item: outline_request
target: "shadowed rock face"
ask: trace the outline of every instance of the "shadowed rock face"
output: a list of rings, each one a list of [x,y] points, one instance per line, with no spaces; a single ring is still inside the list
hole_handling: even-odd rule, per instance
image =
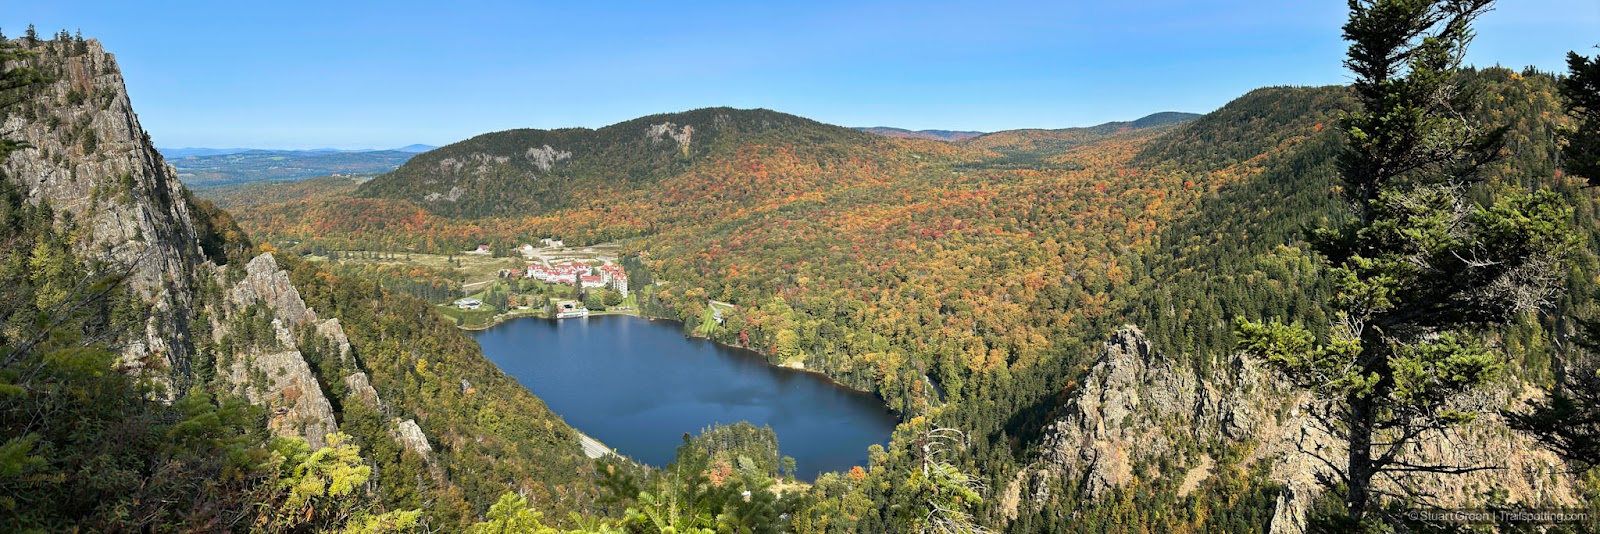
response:
[[[1309,415],[1310,399],[1284,386],[1251,358],[1235,356],[1223,374],[1206,379],[1160,355],[1136,327],[1128,326],[1114,333],[1064,410],[1065,415],[1049,426],[1038,461],[1018,472],[1000,497],[1006,515],[1013,519],[1021,507],[1036,507],[1050,499],[1052,482],[1060,477],[1083,488],[1085,495],[1095,499],[1138,478],[1176,477],[1182,480],[1179,492],[1188,492],[1210,475],[1212,459],[1182,444],[1249,442],[1253,445],[1243,462],[1248,465],[1267,462],[1272,480],[1284,486],[1271,527],[1271,532],[1303,532],[1308,508],[1320,489],[1318,477],[1332,474],[1319,457],[1338,463],[1346,451]],[[1487,415],[1447,436],[1430,436],[1412,450],[1410,460],[1420,463],[1459,465],[1499,465],[1505,469],[1462,475],[1420,475],[1399,477],[1399,482],[1436,491],[1440,504],[1450,506],[1481,505],[1488,487],[1504,490],[1508,502],[1535,505],[1570,505],[1578,502],[1564,462],[1525,437],[1510,431],[1499,416]],[[1486,392],[1487,400],[1495,405],[1518,404],[1520,391]],[[1167,473],[1134,471],[1136,465],[1157,465],[1160,458],[1169,458],[1178,469]],[[1387,482],[1386,490],[1398,490],[1395,482]]]

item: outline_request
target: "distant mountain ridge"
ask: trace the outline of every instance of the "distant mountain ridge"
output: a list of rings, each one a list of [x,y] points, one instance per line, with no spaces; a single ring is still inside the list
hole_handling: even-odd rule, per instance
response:
[[[1057,129],[1039,129],[1035,128],[1003,130],[992,132],[941,130],[936,129],[924,130],[911,130],[887,126],[857,127],[852,129],[892,138],[923,139],[950,142],[958,142],[990,135],[1011,132],[1085,132],[1103,135],[1125,130],[1156,127],[1186,122],[1200,118],[1201,114],[1182,112],[1166,111],[1156,113],[1131,121],[1119,121],[1084,127],[1073,127]]]
[[[188,186],[199,187],[238,184],[260,181],[292,181],[331,175],[373,175],[391,171],[418,154],[435,148],[428,145],[415,144],[388,150],[346,150],[336,149],[282,150],[235,148],[196,148],[158,149],[178,171],[178,177]]]
[[[875,127],[857,127],[853,129],[882,136],[896,138],[922,139],[951,142],[980,136],[986,133],[978,131],[925,130],[912,131],[906,129],[882,126]]]
[[[168,159],[178,159],[203,156],[214,156],[244,153],[267,153],[301,155],[312,154],[353,153],[379,152],[390,151],[398,152],[421,153],[439,147],[423,144],[412,144],[406,146],[388,149],[340,149],[330,148],[296,149],[232,148],[190,147],[174,148],[157,148],[158,152]]]
[[[959,141],[958,145],[997,152],[1008,157],[1007,161],[1013,164],[1032,165],[1070,149],[1090,144],[1121,133],[1172,127],[1190,122],[1203,117],[1198,114],[1178,112],[1160,112],[1131,121],[1115,121],[1092,126],[1057,129],[1023,129],[999,131]]]

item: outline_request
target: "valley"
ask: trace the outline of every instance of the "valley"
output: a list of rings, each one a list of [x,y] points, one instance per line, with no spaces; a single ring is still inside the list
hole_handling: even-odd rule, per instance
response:
[[[1570,53],[1566,71],[1466,64],[1472,24],[1491,2],[1364,0],[1348,4],[1346,85],[1274,85],[1242,92],[1206,113],[1162,112],[1058,128],[853,128],[767,108],[713,107],[617,116],[567,128],[568,102],[536,96],[572,88],[622,98],[553,70],[537,82],[481,84],[451,78],[499,49],[430,41],[459,55],[404,84],[392,57],[371,55],[341,83],[283,98],[335,95],[373,78],[345,108],[410,117],[461,135],[458,142],[385,151],[158,150],[129,93],[142,60],[118,60],[100,41],[65,32],[0,40],[0,531],[498,532],[557,533],[1109,532],[1596,531],[1600,516],[1600,208],[1600,59]],[[302,116],[313,132],[431,140],[437,132]],[[640,77],[719,70],[714,56],[641,72]],[[850,124],[886,124],[846,113],[917,95],[903,92],[837,107]],[[934,64],[981,56],[994,69],[1012,68],[972,41]],[[624,101],[673,103],[676,88],[656,84]],[[1508,511],[1493,523],[1456,523],[1450,510]],[[152,115],[151,128],[194,120],[168,107]],[[483,111],[499,90],[530,106]],[[389,99],[451,96],[438,111]],[[794,72],[826,78],[829,69],[798,60]],[[1530,525],[1513,518],[1537,511],[1561,512]]]
[[[1211,373],[1230,373],[1226,357],[1236,342],[1228,314],[1294,313],[1313,323],[1329,312],[1308,304],[1327,282],[1291,244],[1304,224],[1341,217],[1329,174],[1336,141],[1326,127],[1351,103],[1341,87],[1259,89],[1200,119],[1175,113],[1089,128],[1001,132],[954,142],[876,138],[763,110],[714,109],[642,119],[592,131],[562,131],[570,145],[546,145],[540,132],[493,134],[416,158],[410,167],[366,185],[288,200],[240,204],[241,226],[290,252],[361,243],[379,250],[465,250],[485,242],[495,251],[554,237],[573,247],[604,243],[638,280],[632,314],[675,321],[685,334],[755,351],[769,364],[804,368],[881,397],[907,420],[900,433],[938,422],[1008,446],[969,452],[992,486],[1020,497],[985,505],[984,514],[1030,528],[1063,528],[1048,496],[1085,496],[1070,476],[1105,477],[1153,501],[1134,507],[1090,497],[1069,506],[1104,520],[1141,510],[1165,510],[1174,496],[1192,501],[1247,496],[1233,511],[1251,525],[1297,509],[1265,504],[1286,487],[1309,493],[1309,473],[1285,467],[1303,459],[1267,460],[1210,427],[1149,421],[1165,447],[1117,436],[1109,454],[1162,462],[1206,475],[1147,480],[1103,472],[1066,452],[1041,465],[1027,450],[1064,440],[1050,422],[1070,416],[1059,400],[1122,394],[1131,384],[1103,391],[1076,389],[1102,340],[1130,320],[1171,360]],[[1493,68],[1466,74],[1498,94],[1524,95],[1535,105],[1494,111],[1532,118],[1553,91],[1550,80]],[[1510,355],[1537,382],[1555,347],[1537,342],[1551,326],[1529,316]],[[550,193],[533,201],[467,187],[525,179]],[[656,177],[625,170],[640,149],[664,158]],[[1539,149],[1532,149],[1490,172],[1540,168]],[[515,150],[496,153],[505,135],[538,142],[519,163]],[[1553,123],[1530,123],[1516,138],[1533,144]],[[709,130],[739,139],[695,144]],[[817,477],[822,492],[846,479]],[[653,134],[694,130],[681,140]],[[1551,459],[1536,456],[1517,460],[1537,466]],[[487,162],[477,168],[453,165],[464,160]],[[629,153],[614,165],[599,162]]]

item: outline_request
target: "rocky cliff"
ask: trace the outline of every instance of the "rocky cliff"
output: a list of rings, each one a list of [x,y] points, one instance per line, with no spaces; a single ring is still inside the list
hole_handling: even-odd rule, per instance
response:
[[[19,41],[37,54],[25,61],[51,79],[0,121],[0,138],[22,141],[32,147],[13,153],[0,170],[19,185],[30,202],[49,202],[56,211],[60,225],[74,224],[78,229],[77,249],[86,257],[105,260],[129,272],[128,283],[153,309],[144,332],[126,341],[124,352],[127,367],[137,370],[148,367],[177,370],[175,377],[189,376],[194,344],[186,336],[195,288],[195,268],[201,259],[195,229],[176,176],[152,145],[134,113],[114,57],[93,40],[82,42],[39,42],[28,46],[27,40]],[[179,390],[187,385],[181,381],[169,384]]]
[[[58,228],[73,230],[80,256],[106,264],[105,270],[127,272],[126,282],[151,310],[143,331],[127,333],[121,341],[124,370],[165,386],[160,394],[169,399],[193,386],[197,375],[215,375],[225,382],[221,385],[269,409],[269,427],[280,435],[304,437],[312,446],[321,447],[327,434],[338,430],[332,405],[300,347],[316,335],[344,360],[351,358],[349,342],[337,319],[322,320],[305,303],[271,254],[261,254],[239,269],[216,264],[203,250],[192,207],[175,172],[158,154],[134,113],[114,56],[105,52],[97,40],[20,41],[32,54],[23,61],[49,80],[5,114],[0,125],[0,138],[22,141],[29,147],[13,153],[0,170],[33,203],[47,203],[55,210]],[[270,315],[273,335],[217,360],[199,357],[204,343],[219,343],[237,328],[245,311]],[[376,392],[368,387],[358,392],[380,405]],[[209,331],[211,339],[194,339],[195,331]],[[215,365],[203,373],[195,365]]]
[[[1006,517],[1015,518],[1020,509],[1038,507],[1051,498],[1052,488],[1063,482],[1080,487],[1092,499],[1137,480],[1173,477],[1180,494],[1187,493],[1211,476],[1215,460],[1204,452],[1207,444],[1230,443],[1245,447],[1244,467],[1266,465],[1271,480],[1283,487],[1269,530],[1286,533],[1303,532],[1308,507],[1320,489],[1318,479],[1331,473],[1318,457],[1338,460],[1346,453],[1309,414],[1313,406],[1308,398],[1289,389],[1251,359],[1235,356],[1224,371],[1206,378],[1161,356],[1135,326],[1115,331],[1069,402],[1063,416],[1049,426],[1038,461],[1017,472],[1000,497]],[[1571,505],[1578,501],[1562,460],[1508,428],[1498,416],[1486,416],[1446,436],[1431,436],[1410,452],[1412,462],[1459,465],[1493,465],[1501,468],[1464,475],[1414,475],[1384,483],[1393,491],[1398,483],[1434,491],[1441,506],[1481,505],[1493,490],[1508,502],[1535,505]],[[1508,388],[1488,393],[1484,401],[1499,406],[1517,404],[1521,391]],[[1152,467],[1162,459],[1179,468],[1161,472]]]
[[[341,278],[291,256],[277,256],[268,248],[254,249],[225,211],[191,197],[153,147],[132,110],[115,58],[96,41],[67,38],[35,42],[13,40],[30,53],[12,67],[32,67],[50,81],[27,91],[0,91],[0,138],[28,146],[11,152],[0,173],[7,199],[50,207],[51,223],[75,247],[72,261],[89,263],[106,276],[126,272],[127,295],[143,306],[130,306],[117,294],[118,321],[143,309],[150,312],[140,329],[117,326],[97,342],[121,352],[119,369],[155,386],[154,399],[171,403],[194,392],[244,399],[264,409],[266,429],[279,436],[299,437],[315,448],[327,445],[330,432],[348,433],[372,470],[366,494],[403,500],[397,506],[425,508],[434,528],[459,531],[507,490],[525,495],[543,511],[563,517],[595,501],[594,468],[582,452],[577,435],[533,395],[483,357],[477,346],[422,301],[385,293],[370,282]]]

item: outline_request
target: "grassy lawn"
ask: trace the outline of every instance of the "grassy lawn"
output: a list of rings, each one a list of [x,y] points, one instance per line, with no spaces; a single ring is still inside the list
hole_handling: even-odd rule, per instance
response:
[[[524,269],[527,262],[521,256],[497,258],[472,254],[444,255],[409,253],[395,253],[393,259],[359,258],[360,252],[351,252],[357,257],[342,257],[339,262],[351,264],[400,265],[423,267],[434,269],[456,269],[468,284],[496,279],[499,271],[503,269]],[[326,257],[311,257],[316,261],[326,261]]]
[[[714,333],[720,330],[722,325],[715,320],[716,310],[721,310],[725,319],[735,308],[720,305],[713,303],[709,303],[704,312],[700,315],[699,322],[695,329],[696,333],[709,337]]]
[[[441,314],[451,319],[459,326],[466,328],[485,328],[493,324],[499,318],[526,316],[545,317],[548,302],[573,299],[569,286],[562,284],[551,284],[529,280],[522,282],[534,284],[529,290],[520,294],[534,300],[526,310],[511,309],[501,310],[488,304],[488,293],[496,288],[509,289],[512,281],[504,279],[495,279],[492,283],[477,287],[464,298],[474,298],[484,302],[481,308],[474,310],[461,310],[452,303],[439,304],[437,308]],[[637,295],[631,294],[618,305],[604,310],[591,310],[594,315],[615,314],[636,314]],[[617,310],[625,307],[630,309],[622,311]]]
[[[486,307],[475,310],[462,310],[450,305],[443,305],[438,307],[441,314],[454,320],[458,326],[473,328],[484,328],[489,326],[497,312]]]

